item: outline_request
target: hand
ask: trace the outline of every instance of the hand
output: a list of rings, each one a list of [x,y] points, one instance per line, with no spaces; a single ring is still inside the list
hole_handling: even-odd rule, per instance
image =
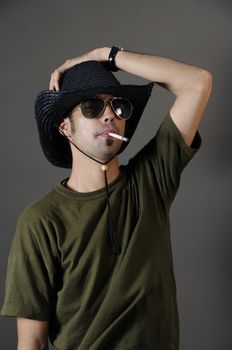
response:
[[[62,74],[68,69],[79,63],[91,60],[100,61],[107,61],[110,50],[110,48],[106,47],[102,47],[104,48],[97,48],[88,52],[85,54],[81,56],[74,58],[66,60],[63,64],[56,69],[54,71],[51,75],[49,86],[49,89],[52,90],[59,91],[59,80]]]

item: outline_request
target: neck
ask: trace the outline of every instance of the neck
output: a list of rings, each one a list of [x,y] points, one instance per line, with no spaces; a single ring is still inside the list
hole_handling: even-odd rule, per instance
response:
[[[78,156],[73,158],[73,164],[71,174],[69,179],[66,185],[73,190],[79,192],[88,192],[95,191],[104,187],[105,182],[104,179],[104,173],[101,164],[98,163],[84,155],[78,152]],[[114,157],[107,165],[107,180],[109,184],[115,180],[120,174],[119,164],[118,161],[118,157]]]

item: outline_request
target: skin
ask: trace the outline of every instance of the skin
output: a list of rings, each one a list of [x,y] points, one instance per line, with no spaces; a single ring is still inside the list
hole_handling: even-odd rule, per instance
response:
[[[47,321],[42,321],[34,320],[23,318],[17,318],[18,345],[16,350],[48,350],[48,323]]]
[[[86,153],[96,159],[104,163],[118,153],[121,145],[121,141],[112,138],[108,135],[108,131],[116,132],[121,135],[124,135],[125,127],[125,121],[117,117],[109,105],[108,103],[104,113],[100,118],[92,119],[87,119],[82,114],[80,108],[75,108],[70,118],[65,118],[60,125],[60,129],[72,143],[70,144],[73,158],[73,164],[71,174],[67,185],[72,189],[79,192],[87,192],[94,191],[103,187],[104,185],[104,179],[101,167],[101,165],[85,156],[73,146],[73,143]],[[107,164],[108,168],[107,175],[108,183],[110,183],[116,179],[119,175],[118,157],[115,157]],[[105,98],[111,96],[103,94],[101,96]]]
[[[171,117],[181,133],[186,144],[190,146],[198,128],[210,95],[212,86],[212,75],[207,70],[191,65],[186,64],[167,58],[125,51],[118,51],[115,62],[118,68],[132,74],[156,83],[165,88],[175,96],[175,100],[170,110]],[[120,134],[123,135],[125,126],[122,121],[117,119],[111,109],[108,106],[103,116],[97,120],[86,121],[80,113],[76,111],[73,116],[74,132],[71,129],[71,123],[69,119],[65,118],[60,125],[61,129],[68,138],[81,146],[99,159],[105,159],[120,146],[116,140],[111,146],[104,137],[95,137],[94,132],[100,127],[117,127]],[[73,165],[70,178],[68,184],[73,190],[86,192],[95,190],[103,187],[103,180],[102,171],[99,165],[95,162],[90,160],[71,145],[73,157]],[[48,327],[46,321],[37,321],[18,318],[18,329],[19,343],[18,350],[28,350],[47,349],[44,341],[48,335],[47,331]],[[108,59],[110,48],[105,47],[95,49],[81,56],[66,61],[52,73],[49,88],[58,91],[59,89],[59,79],[63,72],[74,65],[88,60],[105,61]],[[109,183],[113,181],[119,174],[119,166],[117,156],[108,165],[107,175]],[[77,168],[80,163],[81,167]]]

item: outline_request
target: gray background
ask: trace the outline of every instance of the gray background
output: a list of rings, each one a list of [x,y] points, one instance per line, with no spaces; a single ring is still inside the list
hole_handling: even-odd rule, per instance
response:
[[[47,88],[51,71],[66,59],[83,53],[95,47],[117,44],[130,50],[166,56],[207,68],[214,75],[214,86],[210,101],[200,128],[203,141],[202,149],[184,171],[181,186],[171,211],[172,238],[181,328],[181,350],[232,350],[232,330],[231,231],[231,180],[232,176],[231,153],[231,132],[232,120],[231,116],[232,28],[232,2],[224,0],[176,0],[91,1],[64,1],[0,0],[0,20],[1,110],[1,230],[0,234],[1,260],[0,270],[1,281],[1,303],[3,299],[7,257],[17,218],[24,207],[41,196],[68,173],[49,164],[41,152],[33,112],[34,98],[38,91]],[[173,97],[160,87],[156,87],[139,127],[130,145],[121,158],[121,162],[125,163],[154,133],[173,102]],[[16,349],[15,318],[0,318],[0,349]],[[119,72],[118,77],[126,82],[144,83],[139,79]]]

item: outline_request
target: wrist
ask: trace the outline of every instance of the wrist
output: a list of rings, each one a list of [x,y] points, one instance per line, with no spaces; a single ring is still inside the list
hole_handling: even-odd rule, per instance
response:
[[[116,58],[119,52],[124,50],[122,49],[124,48],[122,48],[118,46],[112,46],[108,57],[108,61],[107,62],[110,70],[114,72],[117,72],[119,69],[116,63]]]
[[[111,48],[107,47],[103,47],[101,48],[97,48],[92,51],[93,56],[93,60],[100,61],[100,62],[104,62],[108,60],[108,58]]]

